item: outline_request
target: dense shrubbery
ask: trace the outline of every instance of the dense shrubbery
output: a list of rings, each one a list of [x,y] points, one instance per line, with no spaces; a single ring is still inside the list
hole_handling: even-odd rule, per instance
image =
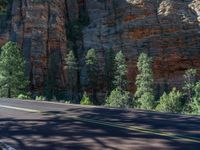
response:
[[[176,90],[176,88],[173,88],[173,89],[169,94],[165,93],[160,97],[160,99],[159,103],[156,108],[156,110],[163,112],[168,112],[179,113],[181,112],[183,107],[183,103],[182,103],[181,99],[183,95],[182,93]]]
[[[107,97],[106,101],[106,105],[112,107],[127,108],[131,108],[133,105],[131,97],[129,92],[127,91],[119,90],[121,89],[117,88],[113,90],[112,91],[108,97]]]

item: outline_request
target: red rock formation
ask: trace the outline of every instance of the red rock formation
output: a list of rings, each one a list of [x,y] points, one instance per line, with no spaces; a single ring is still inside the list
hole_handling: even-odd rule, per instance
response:
[[[66,36],[65,24],[66,14],[66,7],[65,0],[52,0],[51,3],[47,2],[43,2],[38,0],[30,1],[32,0],[14,0],[12,6],[12,11],[11,28],[10,39],[17,42],[21,47],[24,52],[27,62],[27,72],[30,76],[33,90],[37,90],[41,91],[44,86],[44,82],[47,71],[47,60],[50,54],[57,51],[60,55],[60,65],[62,66],[64,54],[67,52],[66,41],[67,43]],[[61,86],[65,86],[64,85],[64,76],[62,68],[61,66],[59,70],[61,83],[63,83]],[[1,37],[5,37],[2,34]],[[1,46],[3,43],[1,41]]]
[[[160,0],[158,1],[154,0],[150,1],[146,0],[111,0],[105,9],[105,2],[88,1],[87,8],[89,12],[91,24],[84,30],[84,46],[86,49],[92,46],[93,47],[100,51],[113,47],[116,51],[123,50],[128,60],[129,71],[128,76],[130,83],[130,89],[134,91],[134,82],[137,70],[136,65],[136,58],[138,57],[139,53],[143,51],[149,53],[153,58],[153,66],[155,81],[162,86],[165,81],[171,86],[178,86],[184,82],[182,76],[185,70],[189,68],[200,68],[198,57],[200,56],[200,14],[200,1],[196,0],[185,1],[175,0]]]
[[[121,0],[53,0],[49,1],[43,0],[13,0],[12,9],[11,27],[8,26],[8,30],[0,34],[0,46],[9,39],[16,41],[23,49],[27,62],[27,72],[30,76],[33,90],[42,90],[44,86],[44,82],[48,67],[47,62],[50,54],[54,52],[58,52],[60,57],[58,79],[61,87],[65,86],[65,74],[62,69],[64,54],[68,52],[66,33],[66,23],[75,21],[81,18],[86,11],[90,20],[90,24],[84,28],[82,32],[83,36],[81,41],[73,41],[77,46],[76,52],[81,65],[83,66],[84,55],[86,50],[94,47],[97,51],[101,68],[103,71],[104,50],[112,48],[116,51],[123,50],[127,58],[129,71],[127,76],[130,82],[130,89],[134,91],[134,82],[137,70],[136,65],[137,58],[140,52],[144,51],[150,54],[153,58],[153,66],[155,79],[156,83],[161,84],[167,82],[172,86],[182,84],[182,75],[184,71],[189,68],[200,68],[200,62],[199,58],[200,54],[200,1],[198,0]],[[80,74],[83,83],[84,77],[84,66]],[[104,85],[101,80],[99,85],[102,90]],[[100,74],[103,75],[102,71]]]

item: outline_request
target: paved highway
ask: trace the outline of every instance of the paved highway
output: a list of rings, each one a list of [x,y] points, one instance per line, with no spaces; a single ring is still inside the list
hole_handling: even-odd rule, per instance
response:
[[[77,105],[69,105],[65,104],[28,101],[5,99],[0,99],[0,141],[18,150],[72,150],[70,149],[79,150],[177,150],[198,150],[200,147],[200,117],[195,117],[162,113],[151,112],[135,110],[130,110],[110,109],[98,107],[85,107]]]

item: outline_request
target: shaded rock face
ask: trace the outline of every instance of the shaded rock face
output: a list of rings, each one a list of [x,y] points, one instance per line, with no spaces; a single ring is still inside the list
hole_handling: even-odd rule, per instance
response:
[[[59,65],[57,77],[60,86],[63,87],[67,84],[66,77],[66,73],[63,67],[64,63],[63,61],[64,55],[69,52],[68,47],[69,41],[67,35],[67,28],[66,24],[80,18],[83,12],[87,12],[90,21],[89,25],[85,26],[82,30],[82,38],[81,43],[75,48],[80,65],[83,66],[84,55],[89,48],[95,48],[97,52],[101,69],[100,75],[103,75],[104,55],[106,50],[112,48],[116,51],[122,50],[126,56],[129,70],[127,75],[130,82],[130,90],[134,90],[134,82],[137,71],[136,64],[139,53],[146,52],[153,57],[153,66],[155,79],[158,88],[163,88],[165,84],[172,86],[181,84],[183,80],[182,77],[184,70],[191,68],[200,68],[200,62],[199,58],[200,54],[200,0],[14,0],[9,11],[11,17],[8,17],[8,24],[6,28],[0,30],[0,47],[9,39],[18,42],[24,53],[27,63],[27,75],[30,76],[32,89],[43,90],[44,83],[48,68],[48,58],[53,53],[59,53]],[[82,69],[80,74],[82,82],[84,82],[84,69]],[[99,88],[105,89],[101,79]],[[75,44],[80,42],[73,41]]]

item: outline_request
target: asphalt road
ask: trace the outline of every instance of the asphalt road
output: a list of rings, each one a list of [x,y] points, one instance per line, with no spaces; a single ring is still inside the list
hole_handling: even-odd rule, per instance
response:
[[[172,150],[176,149],[179,150],[196,150],[200,149],[200,117],[195,117],[162,113],[151,112],[135,110],[129,110],[111,109],[96,107],[85,107],[77,105],[71,105],[30,101],[0,99],[0,141],[18,150],[72,150],[70,149],[79,150],[148,150]]]

